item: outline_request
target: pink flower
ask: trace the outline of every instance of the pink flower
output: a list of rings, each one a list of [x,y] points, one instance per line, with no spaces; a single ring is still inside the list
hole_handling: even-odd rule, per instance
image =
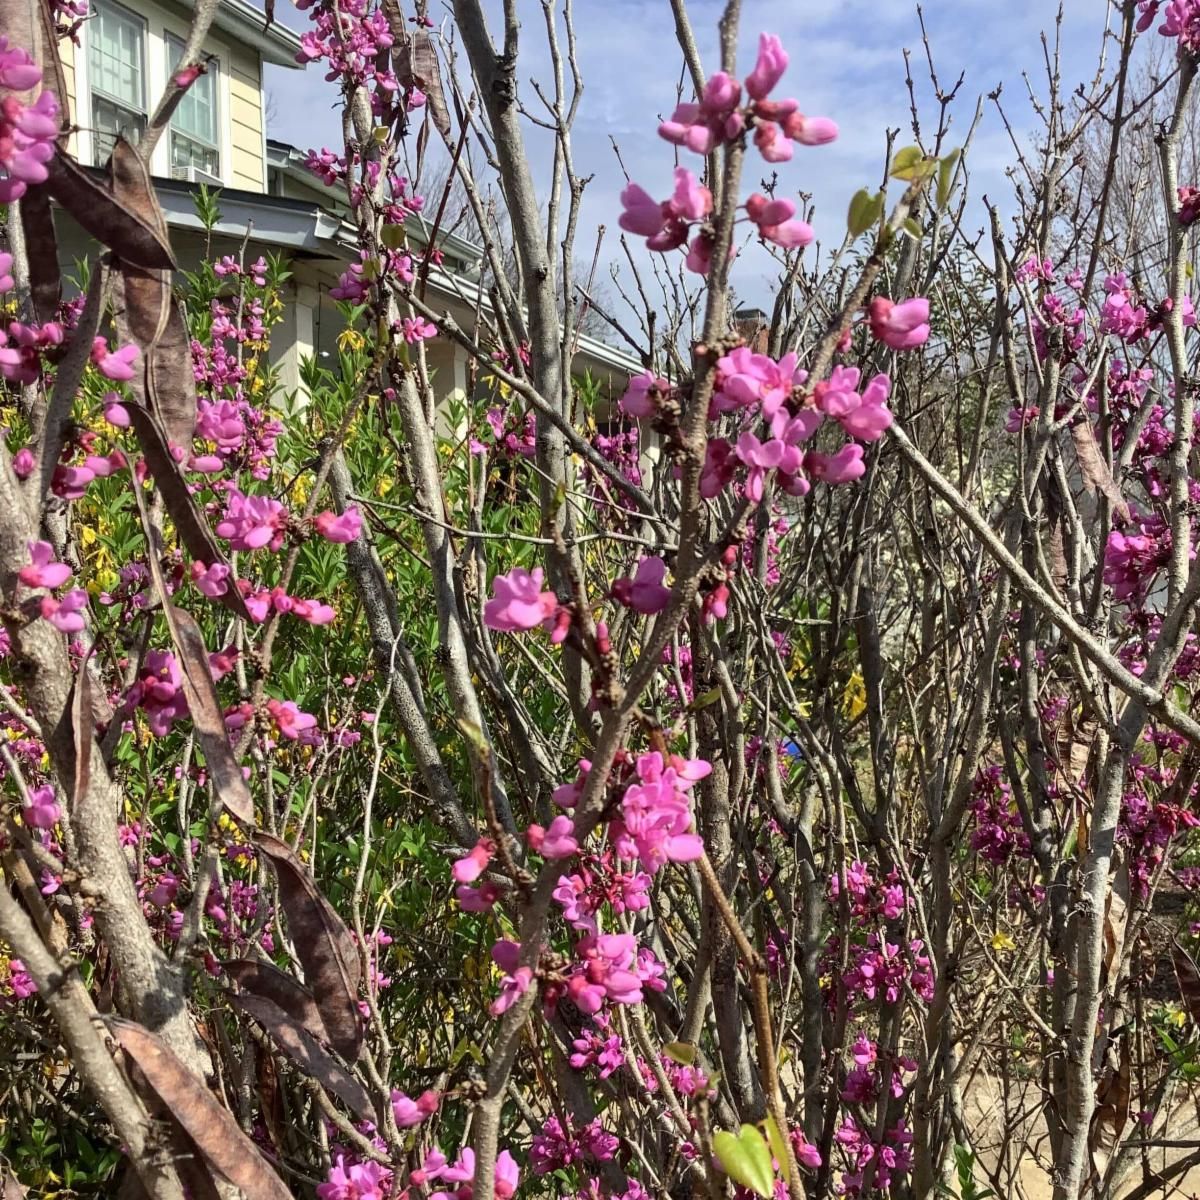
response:
[[[1193,54],[1200,53],[1200,0],[1168,0],[1163,13],[1164,21],[1158,31],[1164,36],[1179,38],[1180,49]]]
[[[706,276],[711,268],[713,245],[711,237],[702,232],[694,237],[688,247],[688,252],[685,258],[685,265],[688,270],[699,275]]]
[[[725,439],[713,438],[707,443],[705,463],[702,470],[700,482],[700,491],[702,496],[707,499],[715,498],[732,480],[736,463],[733,449]]]
[[[41,81],[42,72],[26,50],[18,46],[10,46],[7,37],[0,36],[0,87],[17,92],[29,90]]]
[[[357,540],[360,535],[362,526],[361,514],[356,506],[351,505],[339,516],[330,511],[324,511],[316,516],[314,523],[317,532],[330,541],[336,543],[349,543]]]
[[[46,830],[52,829],[61,817],[61,807],[56,803],[54,788],[49,785],[44,785],[29,791],[28,802],[22,810],[23,821],[28,827]]]
[[[786,116],[783,121],[783,130],[787,137],[802,145],[817,146],[830,143],[838,137],[838,127],[835,122],[826,117],[808,117],[797,111]]]
[[[896,304],[885,297],[877,296],[869,304],[869,321],[872,335],[891,349],[899,351],[912,349],[923,344],[929,338],[929,300],[920,296]]]
[[[758,227],[760,235],[766,240],[787,248],[803,247],[811,243],[815,235],[811,227],[805,222],[793,219],[796,209],[795,204],[790,199],[784,198],[770,200],[756,192],[746,202],[747,213]]]
[[[14,289],[15,281],[12,274],[13,260],[11,253],[0,252],[0,294],[6,293]]]
[[[788,66],[788,57],[778,37],[772,34],[760,33],[758,57],[754,68],[744,81],[747,93],[755,100],[764,100],[779,81]]]
[[[13,470],[17,477],[22,480],[26,479],[31,475],[36,463],[33,453],[28,447],[23,447],[13,456]]]
[[[154,886],[146,895],[146,900],[151,904],[161,908],[166,907],[175,901],[179,888],[179,881],[173,872],[165,871]]]
[[[708,80],[699,103],[687,103],[677,106],[670,120],[660,124],[658,133],[667,141],[706,156],[717,145],[738,136],[744,127],[744,119],[737,111],[741,90],[740,83],[724,72],[717,72]]]
[[[437,1110],[439,1102],[438,1092],[430,1090],[425,1092],[415,1101],[400,1091],[394,1089],[391,1093],[391,1105],[398,1128],[412,1128],[422,1123]]]
[[[205,70],[204,66],[200,64],[183,67],[175,72],[173,80],[177,87],[184,89],[188,88]]]
[[[20,570],[18,576],[21,582],[32,588],[57,588],[71,578],[72,572],[68,565],[53,560],[54,551],[50,543],[43,541],[28,542],[31,560],[30,564]]]
[[[405,318],[403,322],[403,335],[406,342],[411,345],[435,337],[437,333],[437,326],[419,316],[414,318]]]
[[[689,224],[704,220],[712,211],[712,193],[699,182],[691,172],[683,168],[676,168],[674,173],[675,187],[671,198],[659,204],[637,184],[630,184],[620,193],[624,211],[618,221],[622,229],[646,238],[648,249],[664,252],[678,248],[687,241]]]
[[[85,624],[82,614],[86,609],[88,599],[87,592],[81,589],[75,589],[57,600],[50,596],[43,596],[40,603],[40,614],[62,633],[73,633],[81,631]]]
[[[35,982],[25,969],[23,963],[20,959],[13,958],[9,962],[9,984],[12,989],[13,995],[18,999],[25,999],[37,993],[38,989]]]
[[[620,194],[620,201],[624,210],[618,220],[619,228],[642,237],[652,237],[660,231],[663,225],[663,206],[638,185],[631,182]]]
[[[543,857],[549,860],[557,860],[570,857],[578,852],[580,846],[574,835],[574,826],[571,817],[560,815],[555,817],[541,839],[540,852]]]
[[[552,623],[558,607],[558,599],[552,591],[542,591],[544,573],[540,567],[530,572],[520,567],[514,567],[507,576],[496,576],[493,581],[493,597],[484,606],[484,622],[489,629],[506,632],[514,632]]]
[[[628,787],[621,802],[620,816],[610,824],[619,857],[639,860],[643,869],[651,876],[668,862],[689,862],[699,858],[704,850],[702,838],[691,832],[692,822],[689,799],[686,794],[696,779],[703,778],[712,768],[698,759],[694,764],[676,759],[664,766],[662,756],[656,753],[639,756],[637,763],[639,782]]]
[[[814,451],[805,455],[804,468],[812,476],[832,485],[854,481],[862,476],[865,472],[862,447],[856,443],[849,443],[831,457]]]
[[[336,617],[336,610],[331,606],[315,600],[307,599],[291,598],[291,615],[314,626],[322,626],[331,623]]]
[[[452,875],[457,883],[472,883],[481,876],[491,862],[496,849],[493,841],[487,837],[479,840],[469,853],[455,862],[452,867]]]
[[[145,710],[151,732],[158,737],[166,736],[174,720],[186,714],[188,710],[182,687],[182,674],[174,655],[167,651],[152,649],[146,654],[142,672],[126,696],[126,702],[132,707],[140,707]]]
[[[191,565],[190,572],[193,582],[200,592],[210,598],[217,598],[227,593],[229,585],[231,572],[229,566],[220,563],[209,566],[195,560]]]
[[[392,1173],[380,1164],[368,1161],[346,1167],[344,1156],[338,1155],[335,1165],[331,1168],[327,1182],[318,1186],[315,1192],[319,1200],[386,1200]]]
[[[467,884],[461,884],[455,890],[455,895],[461,908],[467,912],[480,913],[489,911],[504,893],[499,885],[491,881],[483,881],[476,889]]]
[[[133,364],[137,361],[141,350],[135,345],[131,344],[124,346],[113,352],[109,352],[106,340],[102,337],[96,337],[93,342],[91,360],[105,377],[116,382],[130,381],[134,376]]]
[[[489,1010],[493,1016],[503,1015],[533,984],[533,973],[531,968],[519,965],[520,943],[502,940],[494,944],[491,954],[493,959],[504,973],[501,983],[501,992],[492,1003]],[[445,1178],[453,1178],[448,1172]]]
[[[494,1176],[494,1193],[498,1200],[511,1200],[518,1187],[520,1174],[518,1165],[507,1150],[502,1150],[497,1158]]]
[[[59,464],[52,475],[51,488],[55,495],[68,500],[80,499],[85,493],[86,488],[95,478],[95,473],[87,466],[72,467]]]
[[[640,419],[652,418],[657,411],[657,400],[666,395],[670,386],[667,380],[656,376],[648,370],[642,374],[632,377],[626,390],[619,403],[621,411],[627,415]]]
[[[226,516],[214,529],[218,536],[228,539],[232,549],[249,551],[269,546],[273,550],[278,550],[282,544],[287,524],[287,513],[281,503],[269,497],[242,494],[237,488],[231,488],[227,495]]]
[[[0,179],[0,203],[6,204],[20,198],[30,184],[43,184],[48,177],[46,164],[54,155],[56,137],[59,131],[59,107],[53,92],[42,91],[32,104],[26,105],[15,96],[7,96],[0,107],[0,166],[8,176]],[[33,65],[25,51],[15,47],[9,48],[5,38],[0,53],[0,75],[19,80],[33,79],[32,88],[40,81],[41,70]]]
[[[686,169],[677,167],[674,172],[675,188],[668,206],[671,213],[682,220],[693,222],[704,220],[712,211],[713,199],[709,189],[700,184],[696,177]]]
[[[1182,186],[1177,189],[1178,205],[1178,220],[1181,225],[1188,226],[1200,219],[1200,188],[1192,186]],[[0,260],[0,272],[4,269]],[[5,290],[0,286],[0,291]]]
[[[311,732],[317,725],[316,718],[310,714],[301,711],[293,701],[280,701],[272,699],[267,701],[267,710],[279,729],[281,735],[291,740],[311,741]]]
[[[793,156],[793,145],[779,125],[772,121],[759,121],[754,134],[754,142],[766,162],[779,163],[790,161]]]
[[[886,405],[890,389],[890,379],[886,374],[880,373],[873,377],[861,394],[852,391],[840,394],[842,402],[837,413],[827,409],[839,422],[848,435],[863,441],[873,442],[878,440],[892,423],[893,417]]]
[[[666,608],[670,600],[671,590],[663,585],[667,567],[664,561],[659,555],[640,559],[633,578],[617,580],[612,589],[613,597],[621,604],[645,615],[653,615]]]

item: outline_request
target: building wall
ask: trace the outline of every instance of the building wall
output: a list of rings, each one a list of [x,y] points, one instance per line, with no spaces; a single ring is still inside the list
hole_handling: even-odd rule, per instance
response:
[[[260,60],[250,52],[241,49],[232,59],[229,74],[231,134],[232,151],[230,184],[237,188],[261,193],[266,191],[265,134],[265,116],[263,108],[262,72]]]
[[[73,125],[78,121],[76,102],[77,93],[76,70],[76,49],[73,43],[69,39],[60,41],[60,58],[66,85],[67,95],[65,101]],[[73,131],[68,140],[68,153],[77,154],[77,136]]]
[[[224,185],[261,193],[266,191],[265,143],[261,59],[256,51],[213,33],[205,42],[204,51],[216,58],[218,123],[221,179]],[[190,26],[187,12],[177,12],[145,0],[118,0],[117,5],[141,20],[144,30],[147,110],[152,111],[164,91],[173,62],[169,58],[167,38],[186,39]],[[73,117],[81,129],[70,148],[82,162],[96,165],[90,126],[90,91],[88,77],[89,23],[85,20],[80,31],[80,45],[77,49],[69,42],[60,42],[61,54],[71,96]],[[169,141],[162,137],[151,161],[152,175],[170,176]]]

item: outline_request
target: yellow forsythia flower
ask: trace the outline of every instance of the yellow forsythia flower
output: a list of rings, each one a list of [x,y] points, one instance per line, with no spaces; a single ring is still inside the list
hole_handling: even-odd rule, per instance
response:
[[[844,692],[842,704],[845,715],[852,720],[857,719],[865,710],[867,706],[867,694],[861,670],[856,670],[848,682]]]
[[[1016,943],[1008,933],[998,932],[992,936],[991,941],[992,949],[998,952],[1003,951],[1012,951],[1016,949]]]

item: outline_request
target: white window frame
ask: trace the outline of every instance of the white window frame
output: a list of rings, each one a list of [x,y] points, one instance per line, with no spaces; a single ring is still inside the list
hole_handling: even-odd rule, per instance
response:
[[[151,33],[148,21],[140,14],[113,0],[92,0],[93,15],[84,25],[90,28],[99,9],[108,9],[140,30],[141,54],[140,75],[142,86],[141,109],[135,110],[125,102],[96,87],[91,70],[92,38],[96,35],[90,30],[83,53],[77,57],[77,72],[80,58],[84,69],[84,79],[77,82],[77,94],[85,94],[87,98],[86,146],[81,145],[79,150],[87,152],[84,161],[96,162],[96,140],[94,118],[94,98],[98,97],[108,103],[129,111],[138,111],[145,122],[149,120],[149,97],[152,89],[150,44]]]
[[[171,138],[177,134],[186,139],[212,150],[216,156],[216,170],[213,174],[223,181],[226,177],[226,149],[223,134],[226,105],[223,99],[224,74],[219,56],[211,53],[207,60],[207,75],[212,79],[214,120],[214,139],[210,142],[182,130],[176,130],[173,119],[167,131],[167,171],[173,170],[171,147]],[[171,77],[181,60],[185,44],[183,39],[169,30],[164,30],[165,57],[167,78]]]
[[[130,14],[143,25],[144,74],[145,100],[148,107],[156,103],[166,87],[174,62],[168,62],[167,42],[170,37],[180,41],[186,39],[189,29],[186,19],[175,17],[153,4],[147,4],[143,12]],[[233,57],[229,43],[220,38],[210,37],[205,40],[202,52],[218,57],[222,69],[218,74],[217,101],[218,140],[220,173],[223,186],[232,186],[233,136],[230,78],[232,73]],[[77,153],[81,162],[90,163],[95,160],[95,142],[91,122],[91,76],[90,65],[92,22],[90,18],[82,24],[79,51],[75,58],[77,103],[79,107]],[[159,138],[150,163],[152,177],[170,178],[170,138]],[[115,0],[94,0],[129,13],[129,9]]]

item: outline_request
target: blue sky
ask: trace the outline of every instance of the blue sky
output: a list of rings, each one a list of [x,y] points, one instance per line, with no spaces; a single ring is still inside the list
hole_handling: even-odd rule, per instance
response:
[[[900,128],[899,146],[912,141],[902,49],[910,49],[925,133],[934,129],[937,109],[928,80],[915,3],[905,0],[744,0],[739,71],[749,71],[759,30],[778,33],[789,52],[792,64],[775,94],[795,96],[804,112],[829,116],[838,122],[842,136],[831,146],[798,150],[792,162],[778,167],[782,194],[813,193],[818,237],[836,245],[842,235],[847,202],[856,189],[879,181],[886,129]],[[673,151],[654,134],[657,119],[673,107],[680,63],[668,0],[575,0],[578,52],[585,92],[573,139],[578,174],[595,176],[585,194],[579,241],[580,257],[590,256],[598,224],[608,226],[605,258],[615,254],[619,191],[624,184],[609,141],[615,138],[632,177],[657,196],[669,195]],[[1027,136],[1035,125],[1021,71],[1027,68],[1039,93],[1045,91],[1041,30],[1053,33],[1055,7],[1046,0],[926,0],[923,12],[942,86],[951,86],[961,70],[967,74],[954,109],[956,128],[965,134],[978,97],[1002,85],[1005,109],[1019,136]],[[340,122],[331,105],[337,97],[318,66],[301,72],[269,67],[266,84],[271,100],[269,135],[301,146],[338,145]],[[1105,0],[1064,0],[1062,64],[1068,92],[1094,69],[1107,16]],[[1001,203],[1010,189],[1002,174],[1014,155],[994,105],[988,104],[969,159],[974,196],[985,192]],[[545,79],[548,60],[539,0],[519,0],[523,19],[521,93],[527,104],[536,105],[529,77]],[[707,71],[714,69],[720,0],[691,0],[690,13]],[[552,145],[547,135],[531,129],[530,149],[538,179],[546,178]],[[299,31],[306,27],[305,16],[280,0],[276,16]],[[747,184],[754,185],[761,162],[755,154]],[[742,293],[750,296],[758,289],[742,284]]]

